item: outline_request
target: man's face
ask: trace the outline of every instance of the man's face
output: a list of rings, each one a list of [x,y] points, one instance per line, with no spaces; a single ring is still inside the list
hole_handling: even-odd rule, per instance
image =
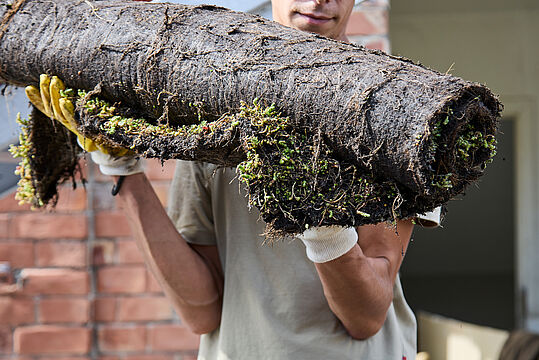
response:
[[[354,5],[354,0],[272,0],[272,8],[274,20],[284,25],[292,27],[300,30],[317,33],[330,38],[346,41],[345,28]]]

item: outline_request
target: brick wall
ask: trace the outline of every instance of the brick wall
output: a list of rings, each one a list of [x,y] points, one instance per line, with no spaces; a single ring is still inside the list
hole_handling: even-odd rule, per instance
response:
[[[388,53],[390,52],[389,29],[389,0],[369,0],[361,3],[355,7],[347,27],[346,32],[350,41],[363,45],[368,48],[382,50]]]
[[[96,169],[83,165],[90,180],[85,189],[80,185],[74,192],[69,185],[61,189],[60,200],[54,212],[33,212],[26,206],[18,206],[11,193],[0,200],[0,261],[10,263],[14,285],[0,284],[0,358],[43,359],[67,359],[188,360],[195,359],[199,338],[184,327],[146,267],[131,235],[125,218],[117,209],[114,198],[110,194],[111,182]],[[169,183],[175,165],[170,161],[163,166],[157,161],[148,161],[146,172],[165,207]]]
[[[95,359],[112,360],[194,360],[199,339],[183,326],[147,270],[132,238],[125,218],[117,209],[114,198],[110,195],[111,181],[92,167],[84,165],[89,181],[84,190],[80,185],[74,192],[69,185],[61,189],[60,200],[54,212],[33,212],[26,206],[18,206],[11,193],[0,200],[0,260],[9,263],[16,285],[0,285],[0,359],[71,360]],[[388,15],[389,5],[387,0],[372,0],[356,7],[347,30],[350,40],[371,48],[389,51],[388,28]],[[169,183],[173,170],[174,162],[168,162],[162,167],[158,161],[148,161],[147,174],[165,207]]]

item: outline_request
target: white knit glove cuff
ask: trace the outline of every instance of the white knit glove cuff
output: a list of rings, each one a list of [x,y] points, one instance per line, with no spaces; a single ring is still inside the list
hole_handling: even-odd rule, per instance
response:
[[[436,207],[433,211],[422,214],[417,214],[416,217],[417,222],[424,227],[433,228],[440,226],[441,222],[441,207]]]
[[[346,228],[339,226],[331,226],[327,227],[316,227],[308,229],[297,237],[302,240],[306,247],[306,253],[308,258],[315,263],[324,263],[336,259],[349,251],[357,243],[358,237],[355,228],[351,227]]]
[[[99,167],[100,170],[103,174],[113,176],[125,176],[143,172],[144,171],[143,162],[138,156],[126,155],[127,156],[116,157],[106,154],[100,151],[90,152],[91,158]]]

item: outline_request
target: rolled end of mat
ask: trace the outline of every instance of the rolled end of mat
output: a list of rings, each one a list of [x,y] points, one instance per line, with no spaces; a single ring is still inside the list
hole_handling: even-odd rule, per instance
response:
[[[461,89],[458,94],[445,105],[429,122],[427,141],[422,145],[427,147],[424,160],[430,172],[424,172],[425,176],[431,176],[423,182],[427,186],[425,194],[431,196],[433,201],[444,202],[461,192],[465,186],[476,180],[482,175],[487,164],[491,162],[496,153],[496,132],[502,106],[494,95],[487,88],[477,85],[469,85]]]

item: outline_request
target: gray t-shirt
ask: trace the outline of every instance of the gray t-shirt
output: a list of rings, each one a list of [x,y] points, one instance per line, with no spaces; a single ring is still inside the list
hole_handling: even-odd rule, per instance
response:
[[[290,238],[269,245],[264,243],[263,233],[265,226],[256,208],[248,209],[245,192],[237,180],[235,170],[220,168],[210,164],[179,161],[172,185],[169,213],[178,230],[187,241],[194,244],[217,246],[224,274],[224,292],[222,317],[219,330],[202,336],[198,360],[308,360],[327,359],[408,360],[415,359],[416,347],[416,324],[414,315],[404,299],[399,278],[395,284],[393,302],[388,311],[387,318],[381,330],[369,339],[362,341],[352,339],[329,307],[314,265],[306,256],[304,246],[301,241]]]

